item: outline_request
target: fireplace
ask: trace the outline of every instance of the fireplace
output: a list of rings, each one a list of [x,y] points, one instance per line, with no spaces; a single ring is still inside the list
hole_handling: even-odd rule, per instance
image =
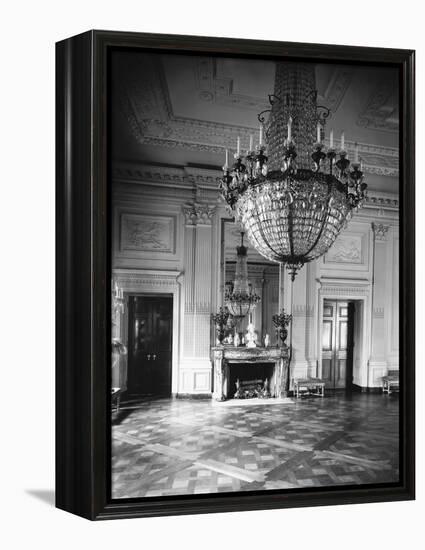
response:
[[[244,388],[254,387],[259,390],[266,379],[268,387],[264,394],[257,396],[265,397],[266,392],[272,397],[287,397],[287,384],[289,373],[288,349],[286,346],[281,348],[266,348],[258,347],[254,348],[227,346],[216,346],[211,349],[214,374],[214,386],[213,397],[217,400],[222,401],[234,397],[237,389],[236,383],[239,379],[239,397],[244,394]]]
[[[229,370],[228,398],[238,398],[242,399],[255,397],[266,398],[271,397],[270,386],[274,376],[275,365],[272,363],[241,363],[243,364],[232,363]]]

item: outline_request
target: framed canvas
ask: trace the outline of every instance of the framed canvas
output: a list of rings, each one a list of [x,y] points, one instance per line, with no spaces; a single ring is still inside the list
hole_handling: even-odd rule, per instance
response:
[[[405,50],[99,31],[90,31],[57,43],[57,149],[56,153],[57,205],[56,505],[90,520],[400,500],[414,499],[414,51]]]

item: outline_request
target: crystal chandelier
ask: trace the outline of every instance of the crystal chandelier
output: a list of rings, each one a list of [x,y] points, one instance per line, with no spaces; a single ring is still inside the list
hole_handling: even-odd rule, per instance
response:
[[[325,148],[323,141],[325,123],[330,114],[330,110],[317,104],[314,65],[285,62],[279,62],[276,67],[274,95],[269,95],[270,108],[257,115],[260,122],[260,137],[258,145],[254,150],[252,135],[245,158],[241,154],[239,137],[233,166],[229,167],[227,150],[223,176],[220,180],[220,192],[236,219],[245,230],[252,245],[264,258],[286,264],[293,280],[302,266],[326,253],[351,217],[353,210],[361,207],[365,197],[367,185],[363,181],[363,174],[356,143],[354,162],[349,162],[343,132],[338,151],[334,146],[333,131],[330,132],[330,148]]]
[[[255,308],[256,304],[260,301],[260,297],[250,289],[248,278],[247,253],[247,247],[243,245],[244,232],[241,232],[241,244],[237,248],[237,254],[234,283],[232,291],[226,289],[225,298],[225,306],[226,306],[238,325],[246,315]]]

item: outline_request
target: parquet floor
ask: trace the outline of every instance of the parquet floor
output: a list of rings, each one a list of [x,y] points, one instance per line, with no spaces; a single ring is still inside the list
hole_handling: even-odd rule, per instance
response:
[[[253,490],[396,482],[398,478],[398,396],[355,394],[351,396],[338,395],[322,398],[304,398],[289,404],[275,403],[270,398],[265,405],[249,405],[248,400],[240,406],[228,407],[224,404],[215,404],[211,401],[166,399],[125,406],[112,416],[112,498],[127,498]]]

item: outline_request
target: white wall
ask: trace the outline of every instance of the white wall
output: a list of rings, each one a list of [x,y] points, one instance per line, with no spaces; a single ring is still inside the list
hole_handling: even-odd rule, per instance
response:
[[[355,215],[328,253],[310,266],[305,266],[295,280],[293,292],[293,303],[294,319],[292,377],[321,376],[321,310],[324,299],[352,300],[359,304],[356,316],[356,332],[354,356],[353,383],[362,388],[381,386],[381,377],[391,370],[398,370],[398,273],[399,269],[398,252],[398,213],[395,209],[382,210],[366,207]],[[285,293],[290,292],[288,281]],[[289,309],[289,297],[286,302]]]
[[[155,171],[143,166],[117,165],[115,171],[113,205],[113,276],[125,291],[174,293],[172,394],[210,394],[212,390],[212,369],[209,350],[215,339],[209,316],[223,303],[223,219],[229,218],[224,206],[218,199],[216,180],[219,174],[210,170],[197,171],[191,174],[191,184],[187,180],[187,169],[155,167]],[[301,269],[292,285],[286,273],[283,278],[283,294],[279,300],[289,312],[292,298],[293,327],[291,377],[321,376],[321,320],[323,299],[355,300],[361,307],[361,315],[356,315],[359,336],[356,340],[353,380],[357,386],[364,388],[380,386],[382,376],[398,368],[398,210],[374,193],[375,202],[370,201],[353,218],[326,255]],[[271,296],[262,287],[261,274],[255,273],[251,267],[250,281],[263,297],[263,304],[253,313],[257,328],[261,333],[266,326],[274,338],[270,317],[279,310],[278,277],[269,282]],[[121,337],[126,345],[126,314],[121,319]],[[135,277],[140,286],[134,286]],[[173,185],[168,184],[173,176]]]
[[[54,42],[90,28],[211,35],[277,40],[338,43],[369,46],[418,48],[417,97],[418,122],[424,119],[425,75],[425,51],[421,5],[415,0],[376,2],[359,0],[354,4],[324,1],[319,4],[310,0],[289,5],[276,0],[260,5],[255,15],[248,3],[237,0],[206,5],[197,1],[148,3],[123,0],[116,2],[75,0],[71,3],[41,1],[8,3],[3,9],[2,55],[1,122],[2,126],[1,141],[3,155],[1,217],[3,259],[1,277],[3,315],[0,325],[4,343],[2,354],[4,373],[2,400],[2,539],[9,548],[58,549],[69,550],[79,547],[111,549],[143,547],[196,549],[201,545],[206,550],[218,547],[256,549],[267,546],[303,549],[314,547],[318,550],[373,548],[383,547],[387,550],[416,549],[423,534],[425,476],[421,465],[425,460],[425,401],[422,397],[424,382],[421,340],[425,331],[422,315],[417,318],[418,351],[417,384],[418,501],[393,503],[267,511],[114,521],[93,524],[54,509],[50,504],[54,481],[54,170]],[[425,277],[422,243],[425,236],[425,216],[417,217],[418,259],[417,309],[421,312],[425,305],[425,285],[419,284]],[[425,204],[425,170],[423,162],[418,162],[418,205]],[[36,321],[30,330],[25,330],[25,346],[22,340],[23,299],[26,311],[36,315]],[[418,151],[423,151],[425,144],[424,124],[418,126]],[[20,383],[19,402],[14,388],[18,379]],[[35,490],[49,500],[32,495]]]

